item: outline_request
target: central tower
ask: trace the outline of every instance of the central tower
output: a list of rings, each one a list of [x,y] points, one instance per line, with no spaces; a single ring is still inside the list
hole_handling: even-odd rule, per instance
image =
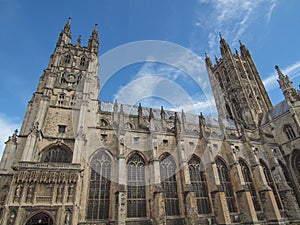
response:
[[[206,64],[219,115],[222,118],[227,118],[235,120],[237,124],[239,124],[248,129],[254,129],[258,126],[260,117],[262,114],[272,108],[272,104],[266,91],[256,67],[249,51],[241,41],[240,44],[240,55],[237,50],[233,53],[224,38],[220,34],[220,43],[221,57],[219,60],[216,56],[216,62],[215,66],[206,54]]]

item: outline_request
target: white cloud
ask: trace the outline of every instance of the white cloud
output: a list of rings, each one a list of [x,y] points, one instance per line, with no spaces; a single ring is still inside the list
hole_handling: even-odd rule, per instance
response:
[[[132,105],[136,105],[139,101],[149,105],[145,105],[145,106],[158,108],[163,105],[168,110],[181,111],[182,108],[188,113],[193,113],[197,114],[200,112],[207,112],[207,114],[214,114],[215,112],[213,95],[209,83],[203,60],[200,58],[200,63],[188,57],[183,60],[184,56],[178,58],[177,66],[183,68],[184,71],[189,72],[189,74],[184,73],[181,69],[164,64],[158,63],[145,63],[138,72],[127,85],[120,88],[115,96],[118,102]],[[188,87],[191,81],[194,85],[188,90],[185,89],[183,83],[186,83]],[[186,60],[189,62],[185,64]]]
[[[280,70],[283,72],[283,74],[288,75],[291,80],[297,77],[299,77],[300,73],[300,61],[298,61],[294,63],[293,64],[286,67]],[[272,90],[278,87],[278,81],[277,83],[278,76],[277,71],[276,73],[274,69],[274,72],[268,76],[268,77],[263,80],[264,85],[267,90],[268,91]]]
[[[2,114],[0,114],[0,150],[0,159],[2,156],[5,145],[4,142],[5,142],[9,139],[7,138],[12,135],[15,129],[16,129],[20,127],[20,124],[19,124],[12,119]]]
[[[207,17],[200,16],[203,14],[202,7],[202,2],[203,1],[199,0],[198,20],[202,20],[206,19],[210,22],[205,24],[205,28],[209,30],[208,31],[209,53],[213,55],[217,53],[216,50],[217,50],[216,46],[218,46],[218,40],[217,35],[220,31],[225,38],[231,41],[236,44],[237,41],[242,38],[243,35],[250,25],[258,21],[262,21],[269,22],[271,18],[274,9],[277,5],[277,0],[213,0],[209,1],[212,9]],[[198,21],[194,24],[198,27],[204,22],[202,21]],[[208,1],[204,2],[208,3]]]

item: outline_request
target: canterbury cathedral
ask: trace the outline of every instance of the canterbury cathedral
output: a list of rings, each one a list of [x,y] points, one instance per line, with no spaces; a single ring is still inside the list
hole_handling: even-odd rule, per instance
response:
[[[283,74],[279,67],[275,66],[278,76],[278,82],[285,99],[278,104],[273,106],[249,51],[241,41],[239,51],[232,51],[224,38],[220,35],[220,44],[221,56],[213,61],[206,54],[205,61],[219,116],[214,118],[204,115],[188,114],[183,110],[179,112],[158,108],[151,108],[140,105],[127,105],[115,102],[105,102],[98,99],[100,88],[98,53],[99,43],[97,25],[93,30],[86,46],[82,46],[80,36],[74,45],[71,39],[70,19],[63,27],[48,65],[40,77],[37,88],[28,104],[21,129],[16,131],[8,138],[0,164],[0,224],[5,225],[167,225],[254,224],[268,225],[283,224],[300,224],[300,93],[294,87],[288,76]]]

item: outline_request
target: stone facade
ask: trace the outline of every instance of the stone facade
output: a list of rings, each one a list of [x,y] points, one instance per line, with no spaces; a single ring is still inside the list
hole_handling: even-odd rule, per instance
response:
[[[276,67],[279,76],[278,81],[285,97],[284,101],[273,107],[271,103],[248,49],[240,42],[240,52],[233,53],[223,37],[220,37],[221,52],[222,58],[216,58],[215,64],[206,56],[207,69],[216,100],[219,118],[212,118],[201,115],[193,115],[161,109],[154,109],[99,101],[98,56],[98,33],[96,25],[86,47],[81,46],[80,36],[75,45],[71,44],[70,19],[60,34],[57,44],[48,66],[41,76],[37,89],[29,103],[21,130],[14,133],[7,142],[0,166],[0,220],[3,225],[25,225],[48,224],[69,225],[73,224],[84,225],[106,224],[125,225],[148,224],[163,225],[184,224],[188,225],[203,224],[299,224],[300,218],[300,128],[299,124],[300,110],[300,95],[295,89],[287,76]]]

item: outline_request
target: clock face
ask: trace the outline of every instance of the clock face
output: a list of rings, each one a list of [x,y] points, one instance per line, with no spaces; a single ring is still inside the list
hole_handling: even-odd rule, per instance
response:
[[[68,74],[64,74],[66,75],[64,76],[66,81],[72,83],[76,82],[78,79],[78,75],[73,73],[66,73]]]

